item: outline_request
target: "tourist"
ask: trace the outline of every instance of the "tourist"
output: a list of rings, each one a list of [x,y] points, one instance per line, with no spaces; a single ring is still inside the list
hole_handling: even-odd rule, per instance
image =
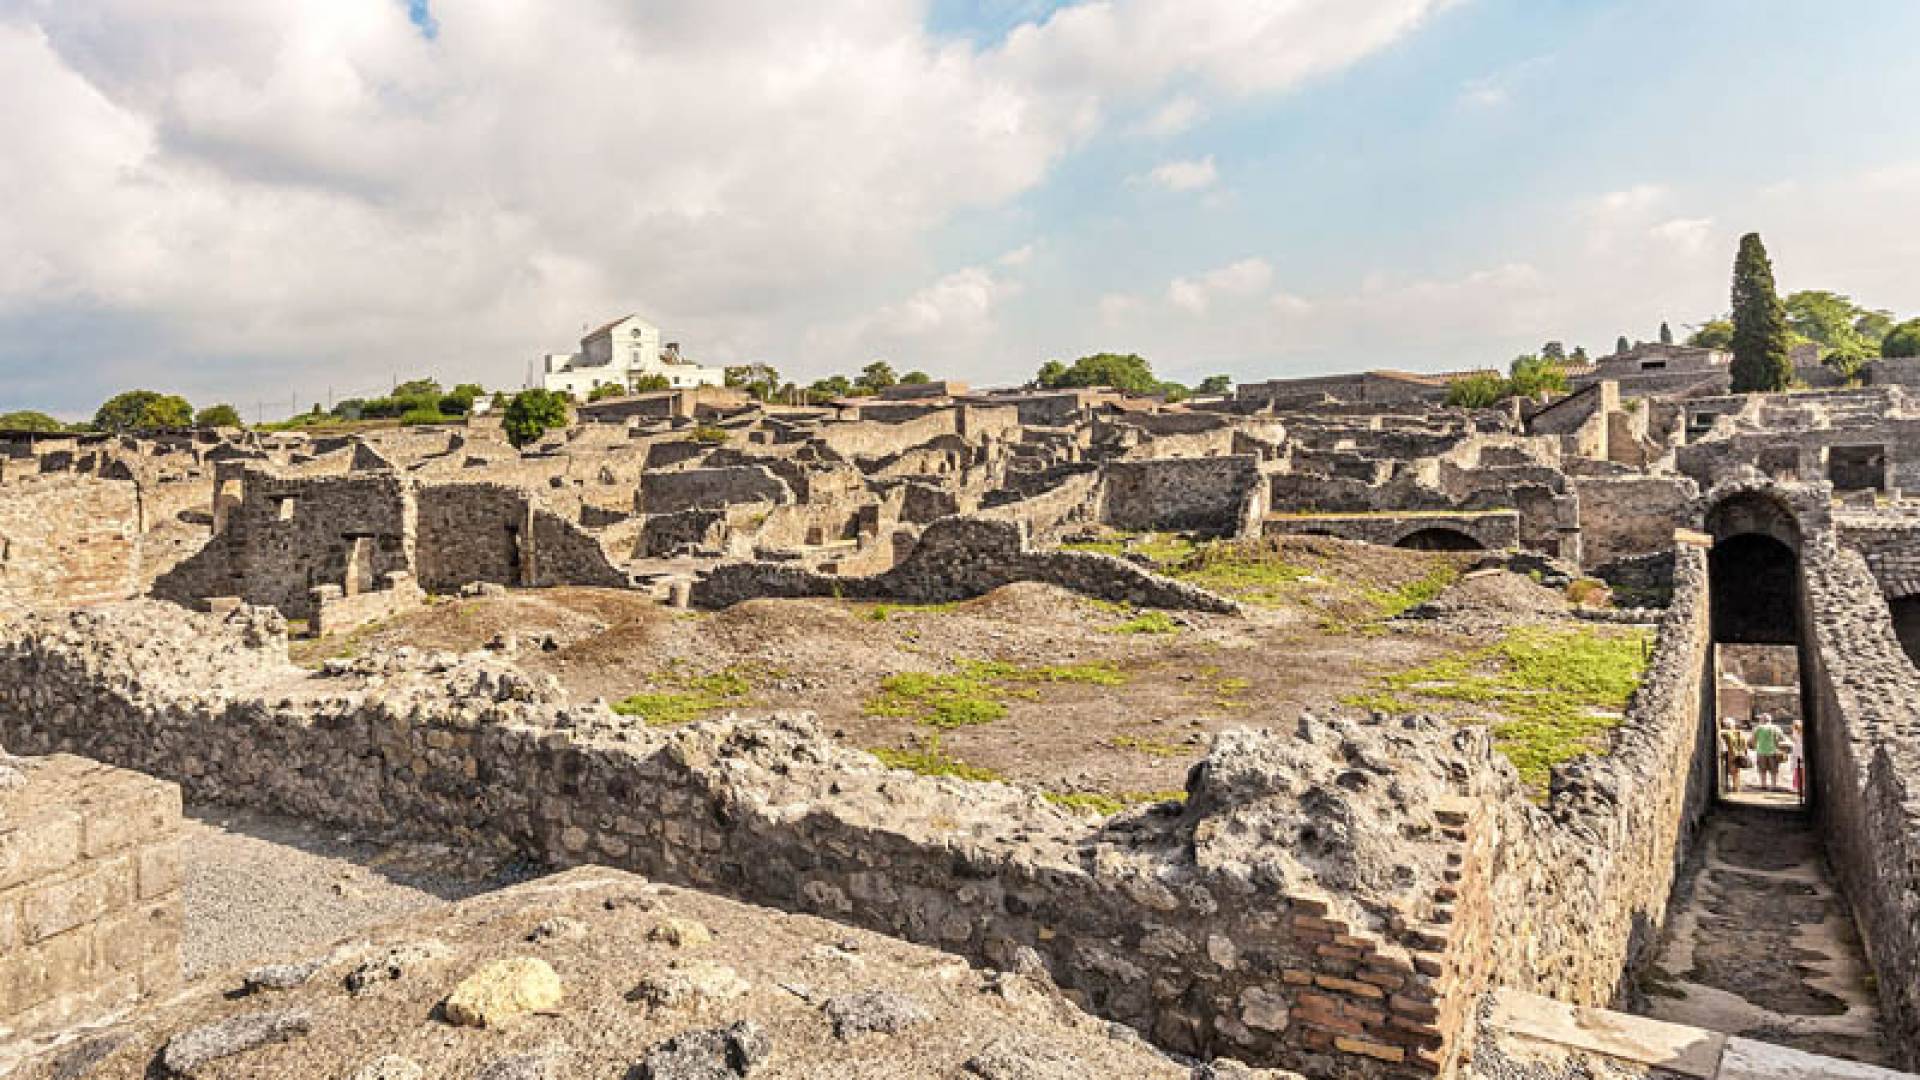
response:
[[[1761,790],[1778,790],[1778,777],[1781,764],[1781,745],[1784,735],[1767,714],[1759,714],[1752,736],[1752,743],[1760,776]]]
[[[1790,726],[1790,737],[1785,747],[1788,758],[1789,781],[1793,792],[1803,800],[1805,796],[1805,774],[1804,731],[1802,722],[1796,718]]]
[[[1746,766],[1747,740],[1734,717],[1723,717],[1720,735],[1722,769],[1722,791],[1727,792],[1739,792],[1741,783],[1741,772]]]

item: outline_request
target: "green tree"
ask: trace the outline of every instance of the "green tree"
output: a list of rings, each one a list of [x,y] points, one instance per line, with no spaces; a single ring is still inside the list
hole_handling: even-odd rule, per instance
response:
[[[671,380],[668,375],[655,373],[640,376],[632,380],[631,387],[633,392],[640,393],[665,391],[673,388]]]
[[[1156,384],[1154,392],[1160,394],[1167,403],[1176,403],[1185,400],[1191,396],[1191,392],[1189,388],[1177,382],[1163,381]]]
[[[1078,358],[1071,366],[1060,366],[1058,361],[1050,361],[1040,369],[1039,382],[1045,388],[1072,388],[1109,387],[1133,393],[1146,394],[1159,392],[1162,386],[1153,374],[1149,362],[1136,354],[1097,353]]]
[[[755,399],[763,402],[773,400],[779,395],[781,384],[780,374],[774,367],[764,362],[754,362],[749,364],[727,367],[725,375],[725,386],[743,390]]]
[[[550,429],[565,426],[568,418],[568,399],[562,394],[542,389],[531,389],[518,392],[505,407],[502,424],[503,431],[511,444],[518,449],[536,441]]]
[[[1617,338],[1614,353],[1618,355],[1626,353],[1630,351],[1631,345],[1628,339],[1624,334]]]
[[[1891,327],[1884,337],[1881,343],[1880,355],[1887,358],[1903,358],[1920,357],[1920,318],[1908,320]]]
[[[195,414],[193,422],[195,427],[244,427],[244,423],[237,409],[232,404],[220,403],[201,409]]]
[[[419,397],[431,396],[437,398],[444,392],[438,381],[430,378],[423,378],[409,380],[398,384],[390,396],[396,398]]]
[[[845,376],[835,375],[816,380],[807,387],[807,396],[810,402],[822,403],[849,396],[853,389],[853,385]]]
[[[856,386],[875,393],[894,385],[899,381],[891,364],[883,359],[877,359],[864,367],[856,380]]]
[[[1857,384],[1867,363],[1877,354],[1862,338],[1840,347],[1826,350],[1822,357],[1822,364],[1832,369],[1849,384]]]
[[[1660,325],[1659,330],[1659,342],[1663,345],[1670,345],[1674,344],[1674,335],[1668,323],[1663,320]]]
[[[184,428],[192,424],[194,415],[191,405],[179,395],[165,395],[149,390],[134,390],[117,395],[101,405],[96,413],[93,424],[96,429],[116,433],[133,431]]]
[[[1569,363],[1582,365],[1590,363],[1590,358],[1585,350],[1584,346],[1576,346],[1568,358]]]
[[[1206,394],[1222,394],[1231,392],[1233,385],[1232,377],[1223,373],[1205,377],[1195,388],[1195,393]]]
[[[1484,408],[1491,407],[1510,395],[1510,383],[1494,372],[1477,372],[1454,380],[1449,384],[1445,403],[1450,406],[1465,408]]]
[[[1722,317],[1713,319],[1699,325],[1689,337],[1688,344],[1696,347],[1726,350],[1732,346],[1734,327],[1731,319]]]
[[[1514,395],[1533,397],[1543,392],[1554,393],[1564,393],[1569,388],[1564,366],[1544,356],[1520,355],[1510,363],[1510,375],[1501,397]]]
[[[1545,342],[1539,354],[1540,358],[1557,363],[1565,361],[1567,353],[1562,342],[1556,340]]]
[[[1732,391],[1742,393],[1786,390],[1793,378],[1785,308],[1776,291],[1771,261],[1757,232],[1743,235],[1735,264],[1731,291],[1733,332]]]
[[[0,431],[35,432],[58,433],[66,430],[66,425],[48,414],[33,410],[20,410],[0,414]]]
[[[900,376],[899,382],[903,385],[923,385],[931,383],[933,379],[928,373],[918,370],[912,370]]]
[[[1894,323],[1892,312],[1878,309],[1862,312],[1855,321],[1854,328],[1857,333],[1876,348],[1893,327]]]

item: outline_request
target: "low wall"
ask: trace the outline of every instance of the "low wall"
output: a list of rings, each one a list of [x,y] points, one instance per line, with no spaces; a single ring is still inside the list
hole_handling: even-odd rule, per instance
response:
[[[1900,1050],[1899,1065],[1920,1068],[1920,676],[1899,644],[1882,590],[1860,552],[1838,547],[1830,530],[1810,531],[1802,546],[1803,614],[1802,686],[1810,690],[1810,763],[1815,807],[1831,864],[1854,911],[1876,979],[1889,1042]]]
[[[420,606],[425,601],[425,593],[407,572],[396,571],[388,573],[382,587],[347,595],[340,585],[317,586],[312,592],[310,629],[315,636],[344,633],[361,626],[392,617]]]
[[[501,661],[476,657],[437,675],[382,668],[379,695],[313,675],[292,695],[282,636],[262,609],[241,609],[225,622],[194,614],[176,641],[179,612],[151,604],[23,622],[0,645],[0,738],[15,749],[73,748],[182,782],[197,798],[237,802],[358,829],[379,829],[561,863],[599,862],[792,910],[822,914],[1015,969],[1039,962],[1095,1012],[1138,1028],[1168,1049],[1290,1066],[1319,1078],[1410,1078],[1439,1074],[1455,1054],[1470,989],[1448,974],[1450,803],[1457,781],[1491,767],[1484,736],[1431,721],[1359,724],[1300,716],[1294,731],[1228,731],[1190,776],[1186,803],[1140,810],[1107,824],[1072,815],[1017,787],[912,776],[831,744],[805,718],[723,719],[663,732],[616,719],[602,707],[567,706]]]
[[[181,820],[180,790],[176,785],[76,757],[63,755],[25,762],[25,785],[0,792],[0,1044],[93,1021],[148,995],[174,989],[179,984],[182,913],[178,842]]]
[[[1291,534],[1318,534],[1386,546],[1396,546],[1419,534],[1432,532],[1457,533],[1488,550],[1506,550],[1520,547],[1520,513],[1513,510],[1431,512],[1400,514],[1385,512],[1353,514],[1333,513],[1322,514],[1300,513],[1269,514],[1261,523],[1264,535]]]
[[[725,607],[749,599],[768,597],[835,597],[933,603],[973,598],[1014,582],[1037,580],[1101,599],[1141,606],[1229,613],[1238,606],[1217,594],[1150,572],[1126,560],[1090,552],[1032,550],[1024,522],[983,517],[953,517],[929,525],[910,554],[894,568],[872,576],[835,576],[780,563],[756,562],[729,563],[716,567],[694,585],[692,602],[702,607]]]

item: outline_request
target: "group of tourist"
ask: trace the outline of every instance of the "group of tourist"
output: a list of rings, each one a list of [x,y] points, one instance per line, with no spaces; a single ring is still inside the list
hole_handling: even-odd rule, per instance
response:
[[[1782,730],[1767,713],[1758,713],[1752,719],[1750,730],[1743,729],[1738,720],[1731,716],[1722,718],[1719,734],[1723,792],[1732,793],[1742,790],[1745,770],[1756,769],[1759,778],[1758,791],[1790,791],[1797,795],[1804,792],[1805,768],[1802,747],[1802,725],[1797,719],[1792,722],[1790,730]],[[1784,772],[1787,783],[1783,788],[1780,780]]]

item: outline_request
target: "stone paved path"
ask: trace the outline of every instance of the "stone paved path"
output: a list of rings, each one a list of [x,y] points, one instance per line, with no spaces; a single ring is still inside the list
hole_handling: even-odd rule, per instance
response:
[[[1659,957],[1641,982],[1641,1014],[1875,1065],[1890,1063],[1871,979],[1851,914],[1832,880],[1821,843],[1806,815],[1789,809],[1721,803],[1706,820],[1697,856],[1676,888],[1675,907]]]

